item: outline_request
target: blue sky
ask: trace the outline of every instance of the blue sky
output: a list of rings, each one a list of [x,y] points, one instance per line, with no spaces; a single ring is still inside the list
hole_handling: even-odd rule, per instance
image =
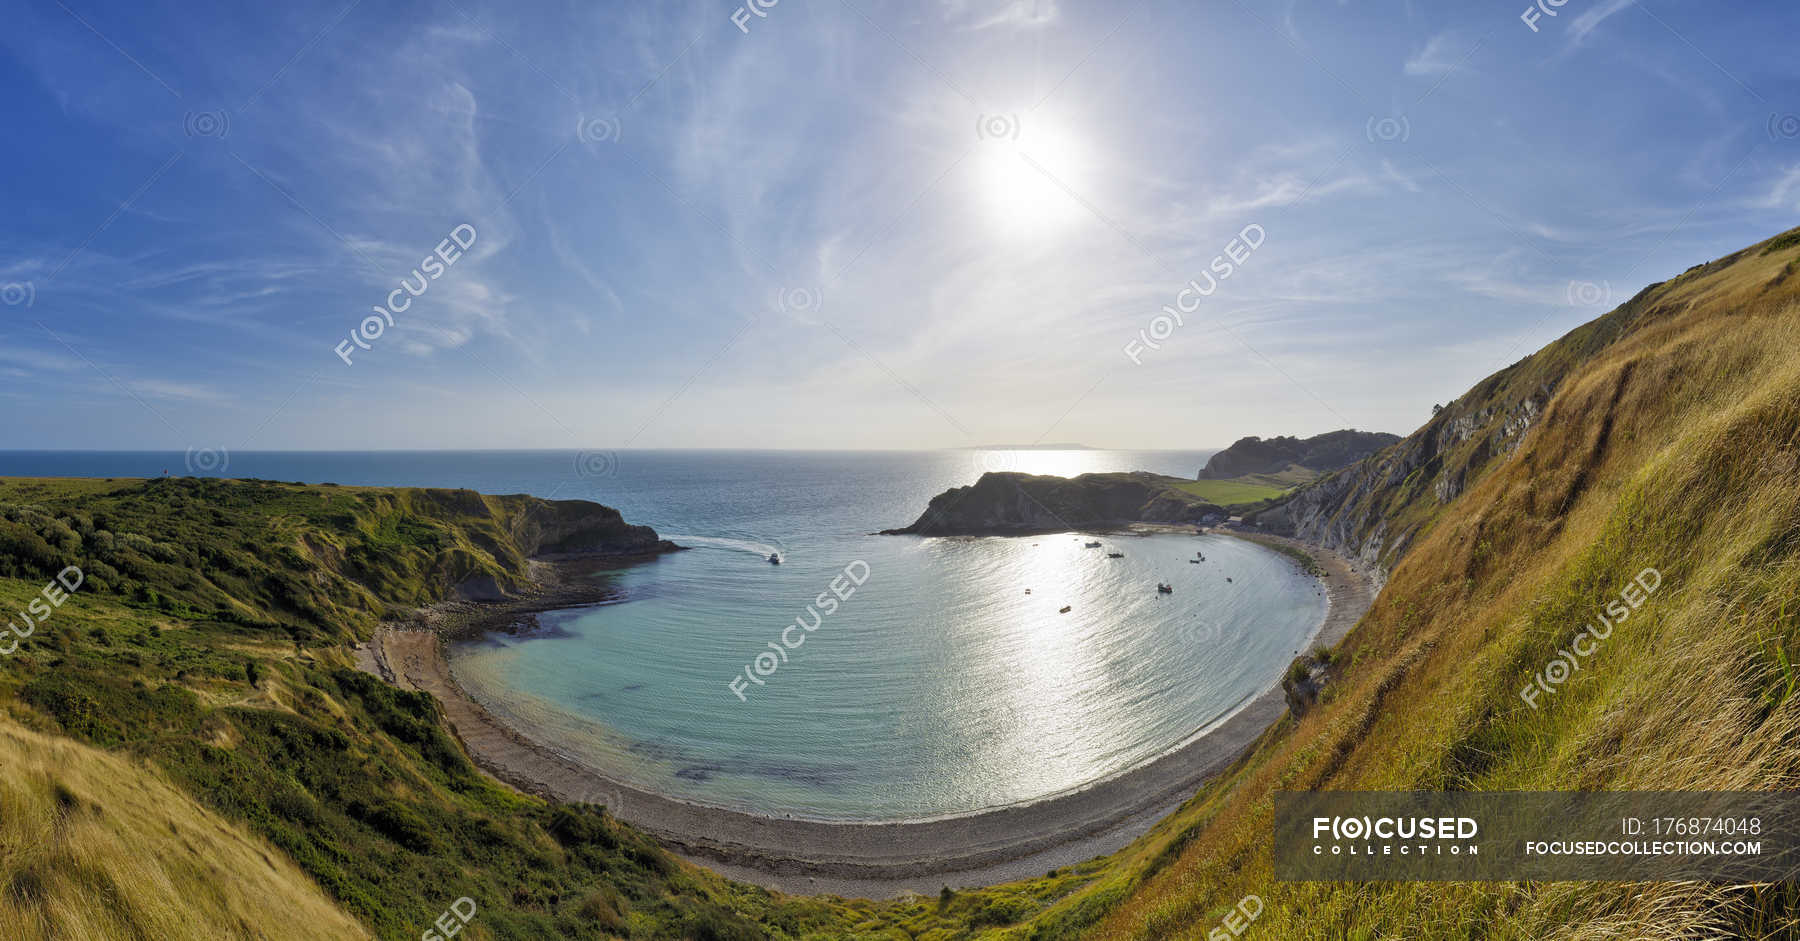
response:
[[[912,448],[1045,440],[1144,448],[1218,447],[1244,434],[1310,434],[1345,425],[1405,433],[1477,380],[1665,277],[1800,223],[1800,5],[1772,2],[1569,0],[1524,22],[1525,0],[1441,4],[1320,0],[1100,3],[1075,0],[800,0],[682,3],[297,2],[274,4],[7,0],[0,68],[9,131],[0,208],[0,392],[6,448]],[[411,305],[345,361],[336,351],[389,296]],[[423,259],[465,224],[475,239],[435,280],[413,276]]]

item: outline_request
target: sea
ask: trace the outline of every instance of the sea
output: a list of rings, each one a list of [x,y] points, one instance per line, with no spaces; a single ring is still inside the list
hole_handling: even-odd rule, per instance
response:
[[[126,477],[196,474],[349,485],[448,487],[600,502],[690,549],[603,573],[616,601],[541,615],[536,630],[466,642],[451,649],[452,670],[467,692],[527,736],[630,785],[693,802],[780,817],[859,821],[927,819],[1041,800],[1129,771],[1213,728],[1274,683],[1326,614],[1321,586],[1284,556],[1230,537],[1181,533],[1145,535],[1062,533],[1017,537],[873,536],[916,520],[932,496],[997,469],[1058,475],[1142,469],[1191,479],[1212,452],[1000,449],[903,452],[681,451],[261,452],[0,452],[0,476]]]

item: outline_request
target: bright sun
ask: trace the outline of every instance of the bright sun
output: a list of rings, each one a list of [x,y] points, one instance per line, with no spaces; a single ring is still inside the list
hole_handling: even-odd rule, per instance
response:
[[[1086,155],[1079,142],[1049,120],[1034,115],[992,118],[981,126],[985,139],[978,155],[980,162],[976,179],[980,195],[997,227],[1011,236],[1043,237],[1057,233],[1087,216],[1082,202],[1090,197],[1083,189],[1089,181]]]

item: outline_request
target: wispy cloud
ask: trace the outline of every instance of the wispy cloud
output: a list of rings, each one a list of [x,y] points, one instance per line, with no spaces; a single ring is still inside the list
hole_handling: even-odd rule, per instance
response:
[[[156,379],[140,379],[126,384],[135,392],[148,397],[189,402],[215,402],[223,400],[224,396],[216,390],[199,384]]]
[[[497,0],[463,0],[426,22],[368,3],[290,66],[221,140],[186,135],[165,91],[51,5],[0,36],[0,51],[24,76],[9,103],[26,134],[0,155],[14,190],[0,242],[0,282],[37,281],[30,310],[0,307],[0,383],[97,410],[46,445],[153,445],[163,430],[105,410],[121,393],[31,325],[38,318],[177,424],[289,446],[561,446],[636,438],[637,444],[806,446],[955,444],[958,433],[915,389],[985,437],[1030,440],[1109,370],[1123,368],[1056,430],[1098,444],[1194,445],[1336,419],[1286,377],[1303,377],[1359,424],[1402,431],[1430,406],[1408,382],[1377,393],[1346,364],[1409,363],[1518,334],[1517,318],[1576,321],[1563,296],[1570,280],[1650,279],[1761,238],[1800,207],[1800,164],[1743,111],[1743,91],[1666,30],[1613,22],[1632,0],[1572,0],[1538,49],[1521,25],[1458,4],[1414,5],[1373,20],[1365,4],[1285,1],[1197,24],[1178,3],[1119,10],[1042,0],[778,5],[745,36],[717,8],[599,4],[521,20]],[[164,0],[145,0],[159,31],[133,36],[135,16],[95,10],[94,21],[200,109],[235,108],[318,29],[272,7],[221,20]],[[1782,39],[1800,29],[1800,9],[1709,7],[1704,45],[1773,102],[1800,100]],[[1139,370],[1119,350],[1249,222],[1266,225],[1269,241]],[[460,222],[476,226],[478,241],[351,369],[330,352]],[[1491,32],[1494,68],[1461,72],[1425,103],[1411,104]],[[1367,111],[1408,113],[1413,133],[1373,141]],[[1473,354],[1469,363],[1431,363],[1435,383],[1477,378],[1494,364]],[[184,159],[99,233],[95,230],[177,149]],[[577,118],[618,119],[619,140],[575,141]],[[781,290],[821,291],[821,310],[781,309]],[[1222,412],[1192,407],[1199,391],[1255,404]],[[1610,23],[1606,56],[1567,55]],[[46,273],[86,239],[81,255],[54,279]],[[1761,146],[1737,173],[1751,131]]]
[[[1766,187],[1764,192],[1750,201],[1750,205],[1759,209],[1800,210],[1800,164],[1796,164],[1781,171]]]
[[[1570,24],[1570,42],[1574,45],[1581,45],[1592,32],[1604,22],[1615,15],[1635,5],[1638,0],[1603,0],[1595,6],[1577,16]]]
[[[1412,177],[1404,173],[1396,167],[1392,161],[1384,158],[1381,162],[1382,178],[1387,181],[1410,193],[1418,194],[1423,192],[1424,188]]]
[[[1423,77],[1440,75],[1454,70],[1467,55],[1468,49],[1455,33],[1447,31],[1433,35],[1420,50],[1405,62],[1403,70],[1406,75]]]
[[[1026,29],[1041,29],[1056,23],[1061,15],[1057,0],[941,0],[946,19],[967,29],[980,30],[999,28]]]
[[[58,352],[13,348],[0,348],[0,363],[11,363],[27,374],[42,371],[74,372],[87,368],[79,359]]]

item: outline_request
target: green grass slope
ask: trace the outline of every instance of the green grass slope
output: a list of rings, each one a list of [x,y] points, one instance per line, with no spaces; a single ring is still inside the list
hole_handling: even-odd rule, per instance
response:
[[[594,806],[557,806],[516,794],[478,772],[452,737],[431,697],[392,688],[352,668],[350,643],[413,606],[449,597],[470,578],[518,587],[531,550],[644,538],[602,508],[460,492],[319,487],[236,481],[0,480],[0,606],[21,629],[54,572],[79,564],[88,578],[0,662],[0,747],[9,789],[0,793],[0,913],[46,937],[350,937],[415,938],[459,896],[476,899],[480,912],[463,938],[830,938],[868,935],[873,911],[924,936],[964,937],[972,911],[938,916],[935,900],[879,906],[779,898],[682,863]],[[214,871],[190,866],[196,833],[243,833],[273,856],[256,871]],[[18,776],[44,764],[13,742],[80,758],[34,785]],[[186,796],[161,811],[125,795],[171,792],[168,781]],[[139,876],[154,880],[121,896],[106,887]],[[80,815],[42,797],[63,788]],[[45,857],[44,833],[56,833],[64,849]],[[270,906],[292,902],[293,918],[268,918]],[[344,913],[316,912],[326,897]]]
[[[1105,875],[1017,933],[1025,937],[1202,938],[1246,894],[1265,900],[1255,936],[1289,939],[1790,937],[1796,929],[1800,891],[1790,886],[1548,884],[1304,885],[1274,883],[1266,843],[1277,789],[1775,789],[1800,787],[1800,510],[1800,295],[1800,246],[1792,235],[1690,270],[1484,382],[1456,404],[1473,435],[1443,437],[1440,421],[1345,473],[1360,483],[1334,489],[1330,478],[1300,492],[1324,522],[1358,521],[1337,531],[1408,533],[1403,544],[1385,543],[1394,568],[1378,602],[1336,652],[1336,679],[1304,720],[1283,719],[1238,766],[1113,862]],[[1626,582],[1647,566],[1661,570],[1665,584],[1560,690],[1531,708],[1518,692]],[[1542,395],[1541,413],[1525,428],[1499,433],[1531,395]],[[1430,459],[1396,473],[1394,456],[1410,448]]]
[[[1174,486],[1207,502],[1234,509],[1271,500],[1286,493],[1290,487],[1267,483],[1258,478],[1235,478],[1237,479],[1184,481]]]

